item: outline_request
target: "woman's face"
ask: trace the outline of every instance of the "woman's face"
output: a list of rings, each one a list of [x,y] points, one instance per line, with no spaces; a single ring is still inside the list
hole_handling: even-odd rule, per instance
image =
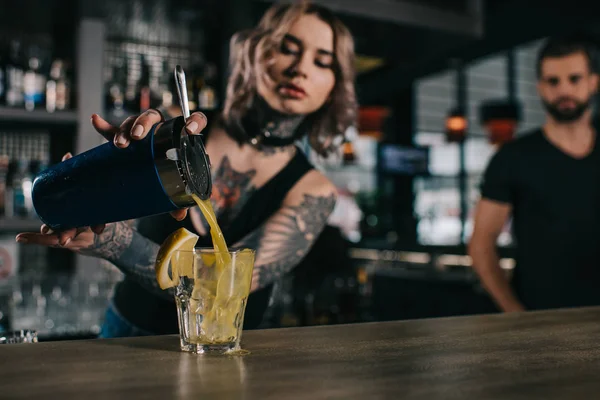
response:
[[[316,111],[328,100],[335,83],[335,77],[333,68],[334,60],[334,35],[330,26],[313,14],[304,14],[292,26],[284,38],[278,51],[274,54],[272,62],[268,69],[272,82],[267,83],[259,78],[258,93],[273,109],[286,114],[306,115]]]

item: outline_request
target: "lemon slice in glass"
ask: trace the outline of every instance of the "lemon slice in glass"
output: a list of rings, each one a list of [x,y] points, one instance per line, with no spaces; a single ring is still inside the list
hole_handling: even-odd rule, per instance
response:
[[[191,232],[184,228],[181,228],[171,234],[162,244],[158,252],[155,264],[156,275],[157,281],[161,289],[167,289],[176,286],[178,283],[180,275],[187,276],[193,278],[193,256],[191,252],[189,257],[184,256],[174,257],[176,251],[193,251],[198,240],[199,236]],[[169,264],[171,267],[171,277],[169,274]]]

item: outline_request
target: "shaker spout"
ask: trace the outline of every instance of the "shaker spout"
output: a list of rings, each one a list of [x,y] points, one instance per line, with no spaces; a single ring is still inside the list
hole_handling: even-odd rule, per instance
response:
[[[188,189],[202,200],[206,200],[210,197],[212,189],[212,180],[210,170],[210,162],[204,147],[202,138],[199,136],[190,135],[183,129],[181,133],[180,160],[183,167],[182,171]],[[181,66],[177,65],[174,72],[177,90],[184,123],[186,122],[190,114],[185,73]]]
[[[203,144],[202,137],[183,133],[185,124],[183,117],[178,117],[171,120],[166,121],[155,131],[154,150],[155,164],[164,190],[174,204],[181,208],[191,206],[195,204],[191,196],[192,193],[205,200],[211,196],[212,184],[209,161]]]

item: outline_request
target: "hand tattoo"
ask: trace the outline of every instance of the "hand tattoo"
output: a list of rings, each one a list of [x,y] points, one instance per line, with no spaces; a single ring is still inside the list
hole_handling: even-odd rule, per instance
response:
[[[334,194],[327,196],[316,196],[305,194],[302,203],[297,206],[287,206],[282,209],[260,228],[250,234],[237,247],[247,247],[255,249],[257,253],[254,267],[258,274],[258,288],[264,287],[282,277],[296,266],[306,255],[315,241],[326,225],[327,219],[335,207],[336,198]]]

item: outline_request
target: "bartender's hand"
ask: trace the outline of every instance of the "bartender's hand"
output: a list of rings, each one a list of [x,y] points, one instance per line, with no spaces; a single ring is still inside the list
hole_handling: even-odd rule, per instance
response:
[[[91,118],[92,124],[96,131],[109,141],[113,141],[115,145],[120,148],[126,148],[132,140],[140,140],[144,138],[155,124],[164,122],[164,118],[160,112],[154,109],[151,109],[137,116],[129,116],[118,128],[112,125],[98,115],[94,113]],[[200,134],[207,124],[207,118],[202,112],[195,112],[190,115],[185,126],[186,131],[190,134]],[[187,213],[187,209],[182,209],[171,212],[172,216],[179,221],[186,217]]]
[[[164,118],[158,110],[151,109],[137,116],[130,116],[117,128],[96,114],[92,115],[91,120],[93,127],[106,139],[113,142],[118,148],[126,148],[132,140],[140,140],[144,138],[155,124],[164,122]],[[18,242],[66,248],[75,251],[83,252],[93,244],[95,235],[102,233],[106,225],[65,230],[60,232],[52,232],[48,226],[42,225],[40,233],[26,232],[18,234],[16,238]],[[185,126],[186,131],[190,134],[199,134],[207,125],[207,118],[203,113],[197,112],[190,115]],[[187,209],[181,209],[170,213],[175,219],[181,220],[187,216]],[[62,157],[63,162],[73,156],[69,152]]]
[[[104,229],[106,225],[100,225],[92,227],[88,227],[75,229],[69,229],[59,232],[54,232],[45,224],[41,226],[40,233],[28,232],[17,234],[16,241],[20,243],[43,245],[53,247],[60,247],[69,249],[75,251],[79,251],[89,247],[94,243],[95,234],[100,234]],[[72,157],[71,153],[66,153],[61,160],[64,161]]]

